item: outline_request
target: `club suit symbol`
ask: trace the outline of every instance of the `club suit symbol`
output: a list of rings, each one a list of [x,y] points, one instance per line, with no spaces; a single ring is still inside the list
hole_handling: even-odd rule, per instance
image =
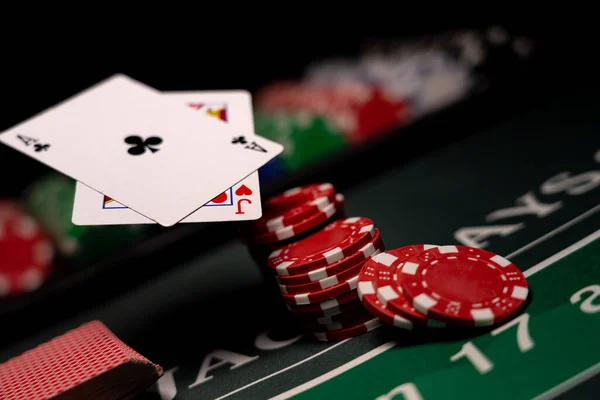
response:
[[[140,155],[145,153],[147,149],[154,153],[161,149],[155,148],[163,142],[162,138],[153,136],[148,138],[144,140],[139,136],[131,135],[133,136],[129,136],[125,139],[125,143],[129,144],[133,146],[128,149],[128,153],[132,155]]]
[[[50,148],[50,144],[43,144],[45,145],[39,144],[35,144],[34,147],[36,152],[39,152],[46,151]]]
[[[247,144],[247,141],[245,137],[243,136],[238,136],[240,137],[235,137],[233,138],[231,143],[234,144]]]

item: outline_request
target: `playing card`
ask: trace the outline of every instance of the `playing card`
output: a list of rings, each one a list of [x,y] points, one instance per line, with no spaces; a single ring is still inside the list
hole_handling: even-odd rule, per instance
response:
[[[172,226],[255,171],[282,151],[281,145],[238,128],[233,128],[210,116],[199,116],[191,107],[184,107],[162,96],[160,92],[123,75],[118,74],[0,134],[1,142],[87,185],[164,226]]]
[[[153,363],[123,342],[116,336],[99,320],[93,320],[58,336],[0,364],[0,395],[3,400],[34,400],[51,399],[55,400],[90,399],[101,400],[129,398],[144,391],[163,375],[163,367]]]
[[[183,107],[189,107],[199,115],[212,117],[234,129],[246,132],[254,132],[252,105],[251,95],[245,91],[206,91],[202,92],[165,92],[163,96],[179,104]],[[240,220],[252,220],[260,218],[262,214],[258,172],[254,172],[246,178],[217,196],[180,222],[189,223]],[[73,224],[82,225],[144,224],[155,222],[104,195],[79,182],[77,182],[72,219]],[[195,132],[200,135],[205,132]]]

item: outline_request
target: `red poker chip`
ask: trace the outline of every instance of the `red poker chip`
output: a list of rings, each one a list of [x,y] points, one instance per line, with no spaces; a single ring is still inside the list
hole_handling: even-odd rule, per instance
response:
[[[289,275],[304,274],[319,267],[330,265],[351,255],[373,239],[375,235],[375,228],[372,220],[361,217],[353,217],[335,221],[321,230],[301,240],[294,242],[272,252],[267,261],[268,267],[273,268],[278,276]]]
[[[330,183],[321,183],[319,184],[313,184],[290,189],[278,195],[268,198],[264,203],[264,208],[273,212],[282,211],[286,211],[320,197],[334,198],[335,190],[334,186]]]
[[[333,298],[328,299],[325,301],[300,305],[286,304],[288,308],[291,311],[296,314],[323,313],[324,316],[329,315],[334,315],[330,313],[336,312],[337,314],[338,309],[343,309],[347,307],[354,307],[348,304],[359,298],[356,290],[352,290],[342,294]]]
[[[0,264],[0,297],[13,296],[33,291],[39,288],[53,269],[54,250],[50,241],[42,229],[34,219],[22,211],[19,206],[10,202],[1,202],[0,207],[0,253],[2,257]]]
[[[286,304],[286,307],[295,314],[301,317],[311,318],[330,317],[333,315],[337,315],[347,311],[353,310],[360,306],[360,301],[358,301],[358,295],[355,289],[342,295],[325,301],[321,303],[312,304],[308,304],[301,306]]]
[[[317,268],[304,274],[275,277],[278,283],[284,285],[300,285],[312,282],[320,281],[338,274],[378,253],[384,250],[384,245],[378,229],[376,229],[375,235],[372,241],[368,243],[353,254],[339,261],[324,267]]]
[[[247,234],[258,234],[278,231],[292,225],[296,224],[321,212],[329,205],[335,201],[335,196],[329,197],[321,196],[302,204],[287,211],[266,211],[260,219],[244,223],[240,226],[243,232]]]
[[[362,267],[366,260],[362,260],[344,271],[330,277],[321,280],[299,285],[279,285],[280,292],[287,294],[296,294],[320,291],[344,282],[358,275]]]
[[[381,321],[377,318],[373,318],[369,320],[351,327],[333,331],[317,332],[312,332],[312,334],[317,340],[322,341],[337,341],[346,339],[361,335],[377,328],[381,326]]]
[[[284,301],[289,304],[299,305],[303,305],[317,303],[330,299],[355,289],[357,288],[358,280],[358,274],[346,281],[319,291],[297,294],[292,294],[280,293]]]
[[[377,256],[372,262],[377,272],[374,283],[376,297],[378,301],[392,312],[397,314],[417,325],[426,325],[430,327],[442,328],[447,326],[442,322],[424,315],[414,308],[404,295],[402,287],[397,285],[394,279],[398,266],[408,259],[423,252],[428,249],[438,247],[433,245],[411,245],[388,251]]]
[[[336,204],[334,203],[325,206],[323,210],[299,223],[291,225],[279,230],[249,237],[246,238],[248,244],[260,244],[262,245],[271,244],[289,239],[308,231],[331,219],[337,212]]]
[[[516,266],[501,256],[485,250],[463,246],[441,246],[424,252],[408,259],[397,267],[396,284],[401,285],[406,296],[417,310],[423,314],[450,323],[473,326],[489,326],[509,319],[527,299],[529,290],[526,278]]]

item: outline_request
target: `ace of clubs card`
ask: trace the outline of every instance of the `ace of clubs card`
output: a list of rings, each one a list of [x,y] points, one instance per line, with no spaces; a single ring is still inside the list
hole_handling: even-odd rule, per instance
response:
[[[164,97],[193,110],[200,115],[214,118],[222,123],[245,132],[254,132],[252,101],[250,93],[240,90],[234,91],[204,91],[164,92]],[[190,215],[182,220],[181,223],[190,223],[253,220],[260,218],[262,214],[258,172],[254,172],[246,178],[217,196]],[[113,199],[77,181],[73,211],[72,222],[77,225],[152,224],[153,221],[134,211]]]

